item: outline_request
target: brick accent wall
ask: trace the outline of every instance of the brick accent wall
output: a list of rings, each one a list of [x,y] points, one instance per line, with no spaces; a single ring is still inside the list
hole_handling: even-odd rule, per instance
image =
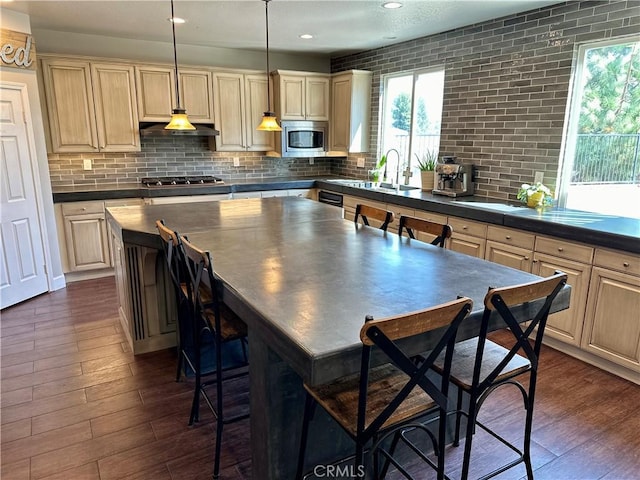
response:
[[[353,69],[373,71],[371,152],[377,152],[381,74],[439,66],[445,66],[444,104],[441,135],[440,155],[456,155],[462,162],[475,164],[477,170],[476,195],[504,199],[514,199],[518,188],[523,182],[533,182],[534,171],[545,171],[545,184],[555,187],[559,166],[573,61],[578,44],[637,34],[640,30],[640,1],[571,1],[357,54],[332,59],[332,73]],[[367,169],[356,168],[356,156],[334,163],[334,174],[365,178],[367,170],[373,168],[378,153],[367,154]]]
[[[112,184],[136,184],[144,177],[204,175],[217,175],[227,181],[276,177],[289,177],[327,175],[331,173],[332,159],[315,158],[312,166],[307,158],[272,158],[264,157],[258,152],[216,152],[209,150],[207,137],[141,137],[141,152],[117,153],[49,154],[48,158],[52,188],[67,186]],[[83,170],[83,159],[93,159],[93,169],[89,171]],[[239,157],[240,167],[233,167],[233,157]]]

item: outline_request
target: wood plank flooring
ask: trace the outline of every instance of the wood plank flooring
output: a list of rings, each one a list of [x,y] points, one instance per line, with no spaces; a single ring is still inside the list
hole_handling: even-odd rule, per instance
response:
[[[114,278],[105,278],[69,284],[65,289],[38,297],[0,312],[1,357],[1,480],[35,479],[64,480],[150,479],[167,480],[212,478],[215,420],[206,407],[201,408],[201,421],[193,427],[187,426],[192,388],[190,381],[175,382],[175,351],[169,350],[133,357],[118,322]],[[539,378],[532,452],[536,480],[634,480],[640,478],[640,387],[548,348],[542,354],[543,369]],[[249,445],[249,420],[226,427],[223,446],[222,479],[243,480],[252,478]],[[516,393],[506,391],[486,404],[481,416],[512,438],[521,438],[520,430],[510,424],[523,418]],[[486,472],[505,452],[487,439],[477,437],[474,446],[472,476]],[[448,473],[457,479],[463,448],[448,448]],[[499,476],[504,479],[521,478],[525,469],[518,467]],[[434,478],[431,471],[415,463],[416,478]]]

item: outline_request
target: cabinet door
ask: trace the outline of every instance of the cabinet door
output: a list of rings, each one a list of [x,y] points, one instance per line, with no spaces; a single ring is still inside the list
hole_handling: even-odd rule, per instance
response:
[[[87,152],[98,152],[98,137],[96,128],[94,104],[89,62],[48,59],[42,59],[43,79],[51,137],[51,148],[53,153]]]
[[[557,271],[561,271],[567,274],[568,279],[567,283],[571,286],[571,296],[569,309],[550,315],[548,319],[545,335],[576,346],[580,345],[586,307],[591,266],[549,255],[535,252],[532,273],[545,277],[551,276]]]
[[[104,213],[88,213],[90,214],[73,215],[64,217],[66,242],[69,264],[71,271],[75,271],[90,270],[109,267],[110,263],[107,234]]]
[[[533,251],[511,245],[489,240],[486,244],[486,250],[485,259],[490,261],[496,263],[527,272],[531,272],[532,264]]]
[[[638,315],[640,311],[640,277],[598,267],[593,267],[588,296],[587,310],[582,338],[582,346],[585,350],[640,373],[640,323]]]
[[[461,234],[455,234],[450,238],[449,245],[449,249],[457,252],[462,253],[480,258],[484,258],[486,246],[486,240],[482,238]]]
[[[214,116],[212,94],[212,76],[210,72],[193,70],[179,70],[179,85],[182,105],[185,109],[191,122],[206,123],[214,123]]]
[[[228,73],[214,73],[213,77],[215,101],[214,106],[216,122],[216,128],[221,132],[216,138],[216,150],[221,151],[242,151],[246,149],[245,130],[245,122],[244,107],[245,103],[244,92],[244,75],[236,73]]]
[[[252,151],[270,151],[275,149],[275,137],[273,132],[258,131],[256,128],[261,122],[264,112],[267,108],[267,85],[268,77],[266,75],[244,75],[245,88],[246,142],[247,150]]]
[[[140,143],[137,108],[135,94],[134,67],[125,65],[91,64],[91,76],[93,81],[97,131],[100,150],[114,152],[140,151]]]
[[[330,135],[330,151],[350,152],[350,123],[351,101],[351,93],[352,83],[350,74],[332,78],[331,93],[331,101],[332,107],[331,112]]]
[[[281,120],[304,120],[306,115],[305,106],[305,76],[296,76],[282,75],[277,78],[279,78],[278,90],[275,96],[278,100]]]
[[[168,122],[171,117],[172,110],[176,104],[175,93],[175,77],[173,68],[145,66],[143,67],[136,67],[136,81],[139,121],[150,122]]]
[[[329,76],[323,77],[310,76],[306,78],[305,93],[305,117],[307,120],[328,121],[329,117],[330,101],[329,103],[330,81]]]

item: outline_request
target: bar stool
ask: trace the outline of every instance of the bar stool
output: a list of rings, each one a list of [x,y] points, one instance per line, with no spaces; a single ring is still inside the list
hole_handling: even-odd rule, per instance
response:
[[[248,411],[227,417],[224,399],[225,393],[223,387],[228,381],[248,375],[247,342],[247,326],[220,298],[221,288],[220,281],[216,278],[210,253],[197,247],[186,238],[178,236],[182,262],[185,269],[188,273],[188,280],[186,284],[187,294],[192,310],[192,330],[194,349],[193,358],[188,359],[195,373],[195,385],[189,425],[199,419],[200,396],[204,399],[216,418],[216,439],[213,478],[218,478],[220,466],[221,444],[224,425],[248,418]],[[208,394],[207,386],[216,386],[215,402]],[[233,341],[236,347],[235,351],[228,347]]]
[[[384,231],[386,231],[390,223],[394,222],[394,213],[390,211],[367,205],[361,204],[357,204],[355,213],[354,222],[358,224],[358,218],[361,217],[363,224],[369,226],[369,222],[368,217],[382,222],[379,228]]]
[[[185,281],[187,277],[187,273],[180,268],[179,247],[179,238],[176,232],[172,230],[165,225],[164,220],[156,220],[156,227],[162,241],[162,245],[167,268],[173,287],[178,316],[177,321],[177,349],[178,355],[176,377],[176,381],[180,381],[182,374],[184,359],[189,357],[188,351],[194,348],[190,341],[191,335],[188,331],[188,327],[190,320],[186,317],[191,315],[189,304],[186,293],[186,286]]]
[[[405,442],[420,458],[436,470],[439,480],[444,478],[444,448],[448,407],[448,372],[458,327],[471,310],[472,302],[469,298],[461,298],[450,302],[420,311],[377,320],[368,315],[360,332],[362,349],[360,373],[341,378],[331,383],[319,386],[303,385],[307,392],[296,478],[302,480],[309,425],[315,409],[319,404],[355,441],[355,472],[361,472],[365,464],[365,447],[369,445],[373,456],[374,479],[383,478],[390,463],[411,478],[394,456],[396,444],[405,438],[399,434],[405,428],[422,431],[431,439],[438,462],[433,462],[411,442]],[[396,341],[422,335],[437,329],[444,329],[435,347],[420,366],[413,363]],[[437,437],[418,419],[432,412],[438,412],[439,427]],[[441,353],[445,354],[444,375],[434,380],[426,375],[432,370],[433,363]],[[370,365],[373,348],[382,352],[385,361],[391,362],[380,365]],[[384,458],[385,464],[381,474],[378,470],[380,455]],[[382,443],[392,435],[391,447],[387,449]]]
[[[461,415],[467,417],[463,465],[461,479],[468,479],[472,444],[476,426],[481,428],[517,454],[518,458],[479,478],[484,479],[493,477],[521,463],[525,464],[528,479],[533,480],[530,447],[535,393],[541,345],[546,324],[552,302],[567,282],[567,274],[558,272],[552,276],[524,284],[500,288],[490,288],[484,300],[484,309],[479,336],[456,344],[451,367],[451,380],[458,388],[458,414],[456,420],[456,437],[453,445],[458,445]],[[478,420],[478,412],[489,395],[502,385],[513,385],[521,392],[526,412],[523,449],[519,449]],[[510,345],[505,348],[487,339],[489,323],[496,320],[502,322],[512,334]],[[523,328],[514,315],[514,307],[523,304],[529,324]],[[462,408],[463,391],[469,395],[469,408],[465,412]],[[445,373],[448,366],[442,355],[437,364],[441,372]],[[516,378],[529,373],[528,387],[523,386]]]
[[[415,239],[414,230],[429,234],[436,237],[431,242],[432,245],[436,245],[443,248],[445,247],[445,241],[452,236],[452,227],[447,224],[442,224],[411,216],[401,215],[400,219],[398,232],[401,237],[404,229],[406,229],[407,233],[411,239]]]

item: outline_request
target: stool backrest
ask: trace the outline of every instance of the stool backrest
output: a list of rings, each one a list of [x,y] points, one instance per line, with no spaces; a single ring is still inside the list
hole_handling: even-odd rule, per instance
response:
[[[354,222],[357,223],[360,216],[364,224],[365,225],[369,226],[369,218],[372,218],[382,222],[380,229],[386,232],[388,225],[394,221],[394,216],[393,212],[364,204],[357,204],[355,213]]]
[[[463,297],[456,300],[424,310],[376,320],[368,316],[360,332],[360,336],[363,346],[361,365],[358,416],[358,431],[366,439],[369,431],[371,435],[380,429],[415,387],[423,389],[441,409],[446,410],[448,406],[448,381],[456,335],[461,323],[471,310],[473,303],[471,299]],[[376,418],[366,423],[367,404],[367,391],[369,378],[372,348],[380,349],[388,361],[406,374],[406,382],[395,397]],[[438,330],[445,329],[427,358],[418,365],[402,348],[396,341]],[[432,370],[438,355],[446,350],[444,370],[439,383],[425,375]]]
[[[400,219],[398,235],[402,236],[403,231],[405,228],[410,238],[415,239],[414,229],[415,230],[426,233],[435,236],[435,239],[430,243],[444,248],[446,239],[450,238],[452,233],[452,229],[450,225],[433,222],[427,220],[409,216],[402,215]]]
[[[543,337],[551,305],[558,294],[567,283],[567,275],[558,271],[552,276],[531,282],[502,288],[490,288],[484,299],[484,310],[474,369],[473,385],[481,390],[490,385],[502,372],[509,362],[516,354],[520,353],[530,361],[532,371],[537,372],[539,356]],[[497,314],[513,336],[513,341],[506,356],[498,363],[494,369],[480,378],[482,359],[489,323],[492,315]],[[522,305],[526,318],[516,318],[513,312],[514,307]],[[529,321],[528,325],[523,329],[521,321]],[[533,345],[529,341],[536,329]]]

